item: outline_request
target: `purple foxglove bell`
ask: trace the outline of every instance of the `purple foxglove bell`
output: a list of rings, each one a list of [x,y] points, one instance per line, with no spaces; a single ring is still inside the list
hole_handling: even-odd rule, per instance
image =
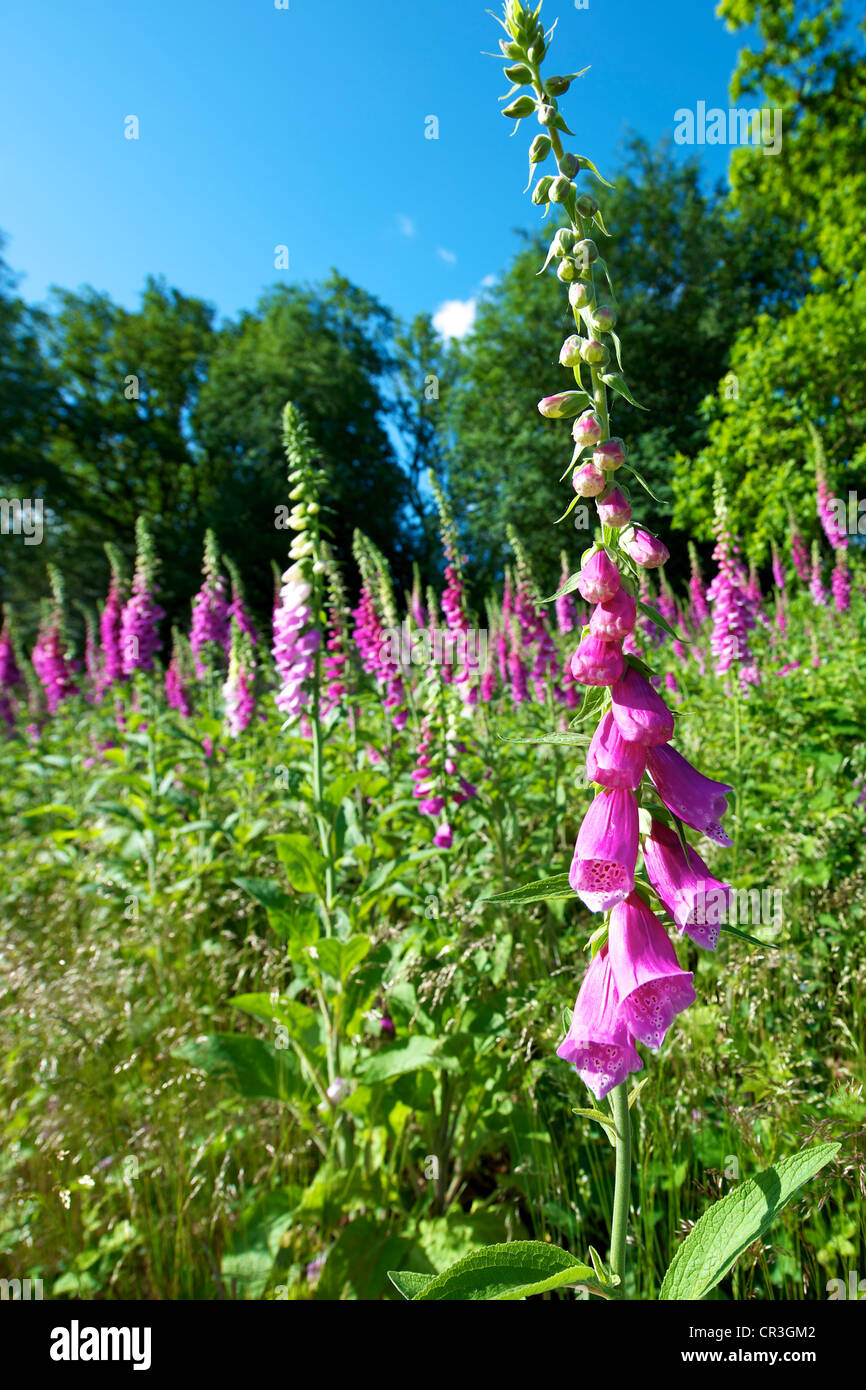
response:
[[[641,528],[635,528],[629,536],[623,539],[623,548],[634,562],[644,568],[656,568],[665,564],[669,558],[669,551],[665,544],[657,538],[652,536]]]
[[[571,660],[571,672],[574,679],[583,684],[593,686],[610,686],[620,679],[623,669],[622,645],[618,642],[603,640],[587,633],[583,638]]]
[[[621,583],[618,568],[603,549],[594,552],[582,566],[577,582],[577,588],[583,598],[590,603],[604,602],[612,598],[619,589]]]
[[[603,492],[607,484],[604,474],[592,463],[588,462],[575,470],[572,479],[572,486],[577,495],[583,497],[596,497]]]
[[[609,921],[608,948],[612,974],[618,997],[617,1016],[631,1035],[650,1047],[659,1048],[674,1017],[695,1002],[692,973],[681,970],[673,946],[663,926],[639,895],[634,894],[613,908]]]
[[[614,685],[611,692],[613,714],[620,732],[625,739],[651,747],[666,743],[672,738],[674,730],[673,716],[662,699],[643,676],[633,667],[627,666],[621,680]]]
[[[586,813],[578,833],[569,875],[569,883],[591,912],[603,912],[625,899],[634,889],[634,876],[638,847],[638,811],[635,796],[630,789],[604,790],[596,795]]]
[[[645,863],[650,881],[679,928],[689,934],[698,946],[714,951],[718,943],[720,926],[727,918],[731,888],[715,878],[695,849],[690,846],[687,859],[677,834],[671,829],[653,819],[651,833],[644,838],[643,846]]]
[[[646,766],[646,748],[640,744],[624,740],[609,709],[604,715],[597,726],[587,753],[586,770],[588,781],[614,789],[626,789],[635,790],[641,782]]]
[[[726,798],[733,788],[704,776],[673,748],[652,747],[648,754],[648,771],[662,801],[679,819],[723,846],[731,846],[733,842],[722,827],[721,821],[727,809]]]
[[[614,1087],[622,1083],[630,1072],[641,1070],[643,1065],[625,1025],[618,1016],[618,997],[611,968],[608,951],[606,946],[592,958],[576,1001],[571,1024],[565,1039],[557,1050],[557,1056],[574,1065],[581,1078],[599,1101]]]
[[[603,525],[616,529],[620,529],[627,525],[631,518],[631,506],[619,488],[613,488],[597,502],[599,516]]]
[[[589,627],[592,635],[608,640],[622,640],[633,630],[637,617],[636,603],[631,594],[624,588],[620,588],[612,598],[598,604],[591,615]]]

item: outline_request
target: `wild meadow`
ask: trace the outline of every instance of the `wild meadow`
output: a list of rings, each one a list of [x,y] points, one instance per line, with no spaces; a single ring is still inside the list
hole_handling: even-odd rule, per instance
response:
[[[146,508],[97,555],[89,532],[65,568],[62,545],[10,572],[0,642],[0,813],[2,817],[0,1275],[41,1281],[50,1299],[330,1301],[435,1298],[814,1300],[859,1297],[866,1222],[866,723],[866,559],[843,459],[860,417],[846,412],[844,430],[802,394],[782,427],[777,392],[765,428],[786,461],[781,480],[763,456],[764,487],[732,461],[763,409],[748,331],[727,360],[744,392],[745,427],[727,374],[704,414],[714,421],[668,501],[646,457],[680,445],[645,435],[637,450],[612,432],[642,409],[628,368],[648,347],[617,298],[617,227],[605,227],[606,180],[587,156],[567,153],[580,113],[580,73],[551,78],[541,11],[509,0],[500,32],[510,121],[529,124],[532,203],[549,213],[546,272],[570,320],[531,386],[525,425],[557,459],[546,531],[510,504],[498,562],[471,507],[472,468],[435,467],[417,483],[427,503],[429,568],[386,553],[372,503],[347,521],[308,402],[290,399],[258,425],[281,454],[282,491],[267,494],[282,562],[233,552],[229,527],[201,524],[192,604],[177,604],[169,529]],[[454,349],[466,437],[483,428],[466,401],[494,336]],[[755,1181],[767,1200],[756,1218],[720,1216],[713,1246],[699,1218]],[[712,1280],[689,1265],[690,1239],[718,1266]],[[831,319],[840,277],[813,289]],[[503,429],[527,393],[503,402]]]

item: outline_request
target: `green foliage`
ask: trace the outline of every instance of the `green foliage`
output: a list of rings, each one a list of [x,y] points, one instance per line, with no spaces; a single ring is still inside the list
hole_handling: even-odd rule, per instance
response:
[[[738,1186],[704,1213],[677,1251],[663,1281],[659,1296],[663,1300],[695,1300],[703,1298],[723,1279],[737,1259],[772,1225],[779,1213],[801,1187],[839,1152],[839,1144],[830,1143],[812,1146],[801,1153],[790,1156]]]

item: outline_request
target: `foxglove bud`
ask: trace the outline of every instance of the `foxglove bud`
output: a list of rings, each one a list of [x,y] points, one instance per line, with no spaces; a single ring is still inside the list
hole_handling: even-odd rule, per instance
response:
[[[504,69],[504,74],[511,83],[517,85],[524,85],[532,82],[532,71],[526,64],[518,63]]]
[[[623,440],[619,438],[612,438],[598,445],[593,454],[593,463],[600,469],[612,471],[621,466],[625,462],[626,452]]]
[[[505,57],[513,59],[520,59],[525,56],[524,49],[522,45],[516,42],[511,42],[500,39],[500,47],[502,52]]]
[[[554,180],[552,176],[543,176],[536,184],[532,192],[531,199],[534,205],[545,205],[549,200],[549,193]]]
[[[608,602],[617,593],[621,586],[619,571],[616,565],[602,548],[595,551],[583,562],[577,583],[578,590],[586,601],[590,603]]]
[[[585,362],[595,365],[605,365],[610,359],[609,349],[597,339],[586,339],[581,341],[581,357]]]
[[[602,432],[602,426],[596,415],[591,410],[587,410],[576,420],[572,428],[572,435],[575,443],[581,447],[595,446],[600,440]]]
[[[635,600],[627,590],[620,587],[612,598],[596,605],[591,616],[589,627],[591,635],[608,640],[622,640],[632,631],[636,623],[637,613]]]
[[[579,278],[569,288],[569,300],[572,310],[579,310],[590,306],[594,300],[594,292],[591,282]]]
[[[569,228],[560,228],[556,233],[551,244],[551,253],[556,256],[568,255],[573,247],[576,237],[574,232]]]
[[[574,368],[581,362],[581,338],[576,334],[566,339],[562,346],[559,358],[560,364],[566,367]]]
[[[557,269],[557,275],[559,279],[565,283],[569,283],[575,279],[578,273],[578,267],[576,263],[569,258],[564,258],[560,263]]]
[[[599,305],[593,312],[591,320],[593,331],[597,333],[608,333],[615,327],[617,316],[615,310],[609,305]]]
[[[552,104],[546,104],[542,103],[538,109],[538,120],[541,125],[545,126],[549,126],[554,123],[557,113],[556,106]]]
[[[588,267],[598,260],[599,256],[598,248],[592,239],[586,238],[579,242],[575,248],[574,256],[583,267]]]
[[[623,548],[634,562],[644,568],[656,568],[666,563],[669,558],[669,550],[662,541],[639,528],[634,528],[622,541]]]
[[[529,159],[532,164],[542,162],[548,157],[551,147],[551,142],[550,137],[539,133],[534,139],[530,147],[529,154]]]
[[[614,641],[608,641],[586,634],[571,659],[571,672],[574,679],[582,684],[596,686],[607,686],[615,684],[622,676],[624,663],[621,643]]]
[[[577,200],[576,208],[579,215],[584,218],[590,218],[598,212],[598,203],[590,194],[584,193]],[[579,157],[575,156],[571,156],[575,166],[575,173],[579,171],[580,164]]]
[[[599,515],[603,525],[616,529],[620,529],[628,524],[631,518],[631,506],[619,488],[613,487],[597,503]]]
[[[587,400],[586,392],[576,390],[558,393],[542,399],[538,404],[538,410],[544,416],[551,419],[570,418],[575,417]]]
[[[555,97],[561,96],[567,93],[571,84],[572,78],[568,76],[558,75],[549,77],[545,82],[545,89],[548,95]]]
[[[569,178],[560,173],[553,181],[550,191],[550,201],[555,203],[562,204],[566,202],[572,190],[573,186]]]
[[[585,497],[594,497],[599,495],[607,485],[607,480],[604,473],[599,470],[593,463],[588,462],[577,469],[573,475],[572,482],[573,487],[578,496]]]
[[[580,170],[580,165],[578,157],[570,153],[566,153],[558,160],[558,166],[560,173],[572,180]]]
[[[502,114],[512,119],[519,119],[524,118],[532,114],[536,108],[536,103],[533,97],[524,94],[504,108]]]

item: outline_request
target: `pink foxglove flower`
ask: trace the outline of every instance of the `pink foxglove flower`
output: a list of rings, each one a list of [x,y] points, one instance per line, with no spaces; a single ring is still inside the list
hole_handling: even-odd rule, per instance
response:
[[[607,947],[603,947],[593,958],[588,968],[576,1002],[570,1027],[564,1041],[557,1050],[557,1056],[574,1065],[579,1075],[599,1101],[612,1089],[625,1081],[629,1073],[641,1070],[643,1065],[625,1024],[618,1013],[619,1001]]]
[[[590,619],[589,628],[591,635],[608,640],[623,640],[633,629],[637,619],[636,599],[624,588],[620,588],[612,598],[596,605]]]
[[[634,893],[613,908],[609,919],[608,947],[611,969],[618,997],[617,1016],[625,1025],[631,1035],[650,1047],[659,1048],[674,1017],[695,1002],[692,973],[681,970],[673,946],[664,927],[639,895]]]
[[[635,563],[644,568],[657,568],[665,564],[669,558],[669,551],[667,547],[662,541],[640,528],[633,528],[629,535],[624,537],[622,542],[623,548]]]
[[[616,529],[620,529],[626,526],[631,519],[631,506],[619,487],[614,487],[600,498],[597,504],[598,514],[603,525]]]
[[[716,950],[721,925],[727,920],[731,888],[714,877],[701,857],[693,847],[689,845],[687,858],[676,832],[653,819],[650,835],[645,837],[643,843],[644,860],[650,881],[681,932],[686,932],[701,948]]]
[[[598,686],[611,686],[620,679],[623,671],[623,655],[621,642],[603,640],[590,634],[585,634],[571,660],[571,673],[575,680],[585,685]]]
[[[586,769],[588,781],[614,789],[638,789],[646,768],[647,750],[643,745],[625,740],[620,733],[612,713],[609,709],[602,717],[596,729],[587,752]]]
[[[626,739],[652,748],[668,742],[673,737],[674,719],[664,702],[646,679],[633,666],[628,666],[621,680],[611,688],[612,713],[621,734]]]
[[[590,804],[578,833],[569,875],[569,883],[591,912],[602,912],[622,901],[634,890],[634,877],[638,848],[638,810],[634,793],[626,788],[599,792]]]
[[[648,753],[648,771],[663,803],[682,821],[722,846],[731,846],[733,842],[722,827],[721,821],[727,810],[727,796],[733,789],[730,785],[714,781],[696,770],[677,750],[669,746],[651,748]]]
[[[578,590],[586,601],[590,603],[604,602],[612,599],[620,588],[621,584],[618,568],[604,550],[597,550],[582,565],[577,583]]]

